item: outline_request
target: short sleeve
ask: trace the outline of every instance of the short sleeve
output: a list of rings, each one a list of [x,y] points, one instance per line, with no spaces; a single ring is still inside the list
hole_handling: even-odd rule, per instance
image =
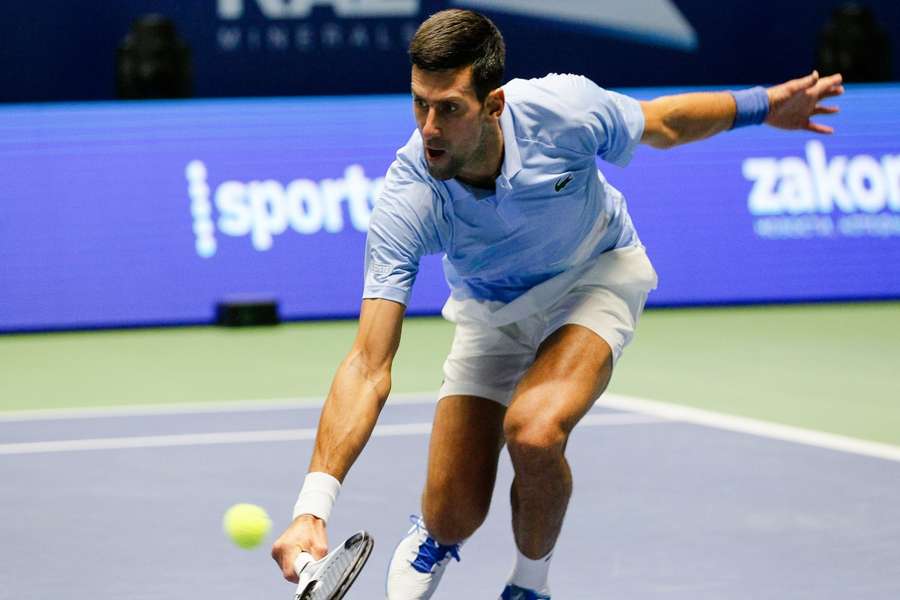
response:
[[[505,86],[521,104],[520,111],[527,120],[529,128],[533,130],[548,143],[583,154],[598,155],[608,162],[621,166],[627,165],[641,139],[645,123],[642,109],[638,101],[625,95],[603,89],[585,76],[567,74],[552,74],[539,79],[516,80]]]
[[[625,95],[603,89],[588,78],[572,75],[576,107],[583,110],[585,119],[583,124],[590,141],[596,149],[595,153],[606,161],[619,166],[625,166],[630,162],[643,134],[644,126],[643,112],[638,101]]]
[[[386,177],[384,187],[375,205],[369,225],[366,244],[364,298],[380,298],[395,301],[407,306],[422,256],[440,251],[440,245],[435,222],[433,190],[398,159],[390,168]]]

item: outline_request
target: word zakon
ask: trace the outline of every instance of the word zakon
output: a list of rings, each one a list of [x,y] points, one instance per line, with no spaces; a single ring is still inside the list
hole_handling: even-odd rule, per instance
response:
[[[865,154],[850,157],[839,155],[828,157],[821,141],[811,141],[806,144],[804,157],[764,158],[750,158],[743,161],[743,176],[754,183],[748,198],[748,211],[755,216],[821,214],[880,213],[885,211],[900,212],[900,154],[877,157]]]
[[[233,237],[249,236],[253,248],[261,252],[271,249],[275,237],[285,233],[290,229],[301,235],[311,235],[319,232],[338,233],[346,228],[345,208],[352,228],[361,232],[367,231],[373,205],[384,184],[384,177],[371,179],[366,176],[361,165],[351,165],[345,168],[343,177],[316,181],[302,178],[293,180],[285,184],[276,180],[224,181],[212,192],[207,182],[207,167],[201,160],[194,160],[188,164],[185,171],[190,199],[197,254],[204,257],[214,256],[217,249],[216,232]]]

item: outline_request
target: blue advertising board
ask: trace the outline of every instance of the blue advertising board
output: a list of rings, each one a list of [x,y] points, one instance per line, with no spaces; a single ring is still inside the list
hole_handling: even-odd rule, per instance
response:
[[[816,118],[836,128],[833,136],[781,131],[766,127],[744,129],[666,151],[642,148],[627,169],[602,168],[610,180],[625,193],[640,235],[660,275],[660,287],[648,303],[660,305],[801,301],[900,297],[900,118],[900,86],[850,86],[846,95],[831,102],[842,109],[838,116]],[[678,90],[633,90],[631,94],[644,99]]]
[[[414,128],[409,98],[400,96],[21,105],[0,108],[0,331],[211,322],[216,302],[236,297],[278,298],[285,319],[355,316],[359,309],[365,230],[386,169]],[[635,223],[661,278],[649,304],[666,305],[900,297],[900,86],[850,87],[840,102],[842,113],[828,120],[838,132],[829,138],[762,127],[742,130],[664,152],[642,147],[626,169],[598,163],[607,178],[624,192]],[[410,314],[438,313],[447,293],[437,256],[425,262],[414,290]],[[644,89],[623,91],[642,99],[677,90]]]

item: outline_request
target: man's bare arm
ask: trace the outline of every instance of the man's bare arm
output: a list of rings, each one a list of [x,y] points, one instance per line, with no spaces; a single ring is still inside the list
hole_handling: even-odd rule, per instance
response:
[[[645,127],[641,142],[662,149],[704,139],[731,128],[735,120],[736,106],[732,95],[727,92],[701,92],[659,97],[650,101],[641,102],[645,120]],[[843,94],[842,78],[840,74],[822,78],[815,72],[810,75],[768,88],[769,112],[765,122],[771,126],[784,129],[800,129],[825,134],[832,133],[832,128],[810,121],[812,116],[837,113],[838,108],[820,105],[821,100]]]
[[[363,301],[357,337],[350,352],[340,365],[334,378],[320,418],[314,451],[309,468],[310,472],[325,472],[342,481],[367,442],[391,388],[391,365],[400,342],[401,326],[405,308],[402,304],[387,300],[370,299]]]
[[[351,350],[338,368],[320,417],[315,446],[309,469],[311,473],[326,473],[338,480],[342,481],[368,441],[390,391],[392,362],[398,347],[405,308],[402,304],[383,299],[367,299],[362,303],[357,336]],[[294,562],[300,552],[308,552],[318,559],[326,554],[328,545],[325,521],[311,514],[299,514],[272,546],[272,556],[281,569],[283,576],[290,581],[297,583]]]

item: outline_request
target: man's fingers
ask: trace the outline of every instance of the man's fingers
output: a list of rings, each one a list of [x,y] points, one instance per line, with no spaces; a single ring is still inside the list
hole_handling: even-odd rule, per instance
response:
[[[824,79],[828,81],[830,85],[840,85],[843,81],[842,74],[836,73]]]
[[[285,579],[296,584],[299,580],[294,568],[294,564],[299,554],[304,550],[312,555],[315,561],[327,555],[327,548],[328,544],[324,521],[310,515],[299,515],[273,544],[271,553],[272,557],[278,565]]]
[[[285,579],[290,582],[295,584],[299,583],[299,578],[296,573],[293,567],[292,563],[289,567],[282,566],[282,572]]]
[[[800,84],[799,89],[807,89],[812,87],[817,84],[819,80],[819,76],[818,71],[813,71],[811,74],[801,79],[797,80]]]
[[[812,74],[799,78],[788,81],[776,87],[776,89],[782,90],[789,96],[810,88],[818,81],[818,74],[815,70]]]
[[[823,99],[838,96],[843,94],[845,90],[842,85],[835,85],[830,88],[826,89],[823,93],[820,94],[819,99]]]
[[[816,133],[828,135],[833,133],[833,128],[831,127],[809,121],[803,129]]]
[[[812,91],[818,95],[821,95],[833,89],[841,86],[842,82],[842,78],[839,74],[831,77],[821,78],[815,85]]]
[[[285,579],[293,583],[298,583],[298,578],[293,566],[297,556],[300,551],[298,547],[288,544],[282,544],[277,541],[272,550],[272,557],[278,564]]]
[[[817,105],[814,110],[812,114],[815,115],[819,115],[834,114],[839,112],[839,108],[834,106],[827,106]]]
[[[317,542],[310,545],[312,546],[306,551],[313,556],[314,560],[319,560],[323,558],[327,555],[328,550],[327,545],[322,544]]]
[[[294,563],[299,552],[296,550],[292,551],[284,554],[281,559],[279,565],[282,571],[283,576],[286,580],[296,584],[299,580],[296,572],[294,568]]]

